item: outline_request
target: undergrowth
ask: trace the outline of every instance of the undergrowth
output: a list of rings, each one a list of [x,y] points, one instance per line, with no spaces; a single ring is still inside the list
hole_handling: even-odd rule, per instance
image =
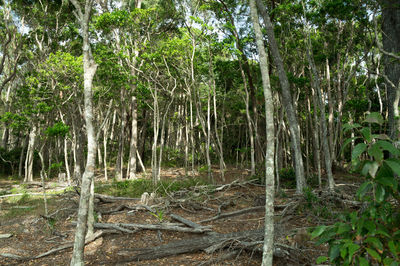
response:
[[[160,196],[164,196],[171,192],[178,191],[201,185],[209,185],[204,179],[194,178],[188,178],[190,179],[176,180],[172,180],[170,179],[161,181],[156,185],[153,184],[152,180],[148,179],[129,180],[119,181],[113,180],[112,183],[100,184],[95,187],[95,192],[97,193],[106,194],[114,196],[120,196],[136,198],[141,196],[145,192],[156,192]]]

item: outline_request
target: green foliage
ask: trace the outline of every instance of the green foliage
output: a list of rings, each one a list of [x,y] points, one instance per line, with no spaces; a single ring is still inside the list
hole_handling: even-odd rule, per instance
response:
[[[315,203],[319,200],[317,196],[315,195],[310,187],[305,187],[303,190],[303,195],[306,201],[306,203],[307,207],[311,208],[314,204]]]
[[[180,167],[184,166],[184,152],[182,151],[183,150],[166,147],[165,147],[163,153],[164,151],[165,156],[165,160],[163,160],[163,166],[170,167]]]
[[[287,188],[294,188],[296,187],[295,170],[291,167],[287,167],[289,168],[283,168],[279,170],[280,183],[282,187]]]
[[[150,214],[154,216],[154,217],[158,219],[158,222],[162,223],[161,222],[163,221],[164,217],[164,213],[161,209],[160,211],[156,211],[154,214],[154,212],[150,212]]]
[[[172,180],[162,180],[156,185],[153,184],[152,180],[148,179],[128,180],[123,181],[119,181],[113,180],[112,184],[105,184],[97,186],[95,189],[97,193],[104,193],[115,196],[124,196],[128,197],[139,198],[145,192],[157,192],[158,195],[164,196],[172,192],[181,190],[192,187],[198,185],[204,185],[208,184],[205,180],[196,178],[187,178],[189,179],[178,180],[180,181]]]
[[[363,204],[363,209],[343,215],[342,221],[330,226],[319,226],[312,233],[312,238],[318,238],[316,244],[329,243],[329,248],[329,261],[337,265],[367,265],[379,263],[385,265],[399,265],[400,261],[400,205],[400,189],[398,177],[400,173],[400,162],[398,158],[400,150],[394,146],[390,140],[379,135],[371,133],[370,126],[356,127],[363,142],[359,143],[353,151],[352,158],[353,166],[361,169],[362,175],[367,179],[359,188],[356,195]],[[380,114],[372,113],[364,120],[364,124],[383,124],[383,119]],[[317,260],[321,262],[328,259],[327,257],[321,257]],[[391,154],[392,158],[386,158],[385,153]]]
[[[64,137],[68,134],[69,130],[70,127],[61,122],[57,122],[52,126],[48,127],[45,131],[45,133],[47,136],[54,137],[61,136],[59,137]]]
[[[7,175],[14,175],[18,169],[19,162],[21,153],[21,148],[17,148],[10,150],[5,150],[4,148],[0,148],[0,173]]]

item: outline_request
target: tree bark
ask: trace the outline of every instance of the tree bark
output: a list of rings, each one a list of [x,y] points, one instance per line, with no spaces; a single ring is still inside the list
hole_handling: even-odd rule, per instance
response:
[[[296,193],[302,193],[304,186],[305,188],[306,182],[304,172],[304,167],[301,149],[300,138],[300,130],[298,121],[296,111],[293,106],[292,98],[290,89],[290,85],[288,79],[280,53],[278,47],[272,23],[262,0],[256,0],[257,6],[259,11],[263,18],[265,26],[266,31],[268,36],[272,57],[277,69],[282,91],[282,101],[285,107],[288,120],[289,128],[291,135],[291,142],[294,153],[294,162],[296,177]]]
[[[32,182],[33,180],[33,164],[35,143],[36,137],[36,133],[37,129],[36,125],[33,125],[29,135],[29,142],[27,150],[27,154],[25,162],[25,175],[24,182]]]
[[[388,78],[386,87],[387,87],[389,133],[391,138],[397,142],[399,139],[400,126],[399,111],[400,87],[400,60],[396,59],[387,53],[397,54],[398,55],[400,51],[400,4],[398,0],[381,0],[382,14],[383,48],[384,52],[383,59],[385,74]]]
[[[322,131],[322,142],[325,161],[325,165],[328,181],[329,190],[333,191],[335,184],[332,172],[332,166],[331,155],[329,147],[328,138],[328,132],[327,134],[328,129],[325,116],[326,115],[325,110],[325,102],[324,102],[320,84],[320,80],[315,64],[312,52],[312,46],[310,37],[307,31],[307,56],[311,70],[311,78],[313,86],[317,92],[318,98],[318,104],[320,111],[320,124]]]
[[[265,153],[265,168],[266,166],[265,174],[266,194],[265,217],[264,240],[262,265],[267,266],[273,265],[274,241],[274,191],[275,193],[274,184],[274,160],[275,150],[274,113],[273,95],[272,93],[269,74],[268,58],[265,49],[257,9],[255,0],[250,0],[251,17],[253,24],[256,38],[256,42],[259,54],[260,65],[265,102],[266,128],[266,137],[267,145]]]
[[[92,86],[93,78],[97,69],[97,65],[94,60],[91,51],[89,39],[89,22],[92,8],[93,0],[85,0],[84,13],[83,13],[80,3],[76,0],[70,0],[76,9],[74,13],[79,21],[81,27],[83,42],[83,57],[84,79],[84,109],[87,135],[88,144],[87,153],[87,161],[84,174],[82,180],[81,192],[78,213],[78,218],[73,251],[70,266],[84,265],[84,251],[85,239],[87,228],[89,205],[89,200],[91,197],[91,185],[94,180],[94,175],[97,145],[93,123],[93,113]]]
[[[137,143],[138,139],[137,116],[137,100],[135,95],[134,94],[131,98],[132,114],[131,135],[130,143],[129,160],[129,175],[127,175],[128,180],[129,179],[136,179],[137,159]]]

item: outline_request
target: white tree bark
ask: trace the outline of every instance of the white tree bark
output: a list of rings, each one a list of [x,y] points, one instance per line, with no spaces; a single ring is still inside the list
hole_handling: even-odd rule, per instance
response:
[[[81,192],[78,213],[73,252],[70,266],[84,265],[84,247],[87,228],[89,205],[89,199],[91,198],[90,187],[92,183],[94,175],[96,155],[96,144],[95,130],[93,124],[93,112],[92,89],[92,81],[97,69],[97,65],[94,61],[91,51],[89,40],[89,22],[92,8],[93,0],[86,0],[83,12],[80,3],[76,0],[70,0],[76,9],[74,13],[79,21],[81,28],[81,32],[83,39],[83,56],[84,78],[84,110],[88,143],[87,154],[87,161],[84,174],[82,179]]]
[[[33,161],[35,144],[36,134],[37,129],[36,125],[33,125],[29,135],[29,142],[27,150],[27,154],[25,162],[25,175],[24,182],[32,182],[33,180]]]
[[[266,185],[265,226],[264,237],[263,254],[262,265],[267,266],[273,266],[274,238],[274,171],[274,156],[275,150],[274,120],[273,116],[274,112],[273,97],[271,89],[269,73],[268,60],[264,45],[261,29],[259,23],[259,19],[255,0],[250,0],[251,16],[256,37],[256,42],[259,53],[261,74],[262,74],[262,81],[265,101],[266,123],[266,136],[267,144],[265,160],[266,172],[265,170],[266,178]]]

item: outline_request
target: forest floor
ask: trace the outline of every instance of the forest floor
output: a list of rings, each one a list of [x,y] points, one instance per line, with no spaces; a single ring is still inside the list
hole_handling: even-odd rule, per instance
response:
[[[226,173],[226,182],[217,181],[218,185],[213,187],[201,185],[170,193],[163,197],[150,200],[146,208],[140,200],[96,200],[96,212],[102,214],[97,217],[99,223],[116,224],[141,224],[148,225],[157,224],[190,228],[180,223],[173,216],[179,216],[195,223],[194,227],[205,228],[207,232],[199,233],[178,232],[173,230],[121,229],[123,231],[101,229],[104,234],[85,246],[85,260],[87,265],[260,265],[261,259],[262,241],[255,241],[249,246],[249,240],[231,238],[215,244],[211,249],[192,251],[182,254],[155,259],[127,262],[146,248],[158,246],[182,239],[192,240],[213,235],[210,231],[222,234],[260,229],[264,229],[264,215],[265,187],[249,180],[249,174],[246,170],[230,169]],[[69,265],[72,248],[67,248],[40,258],[28,259],[59,247],[66,246],[73,241],[74,235],[78,197],[76,191],[69,189],[63,193],[55,192],[48,196],[49,217],[44,216],[43,199],[29,194],[42,192],[40,185],[18,185],[16,181],[0,179],[0,226],[0,236],[10,234],[8,238],[0,238],[0,265]],[[294,189],[282,189],[275,197],[275,265],[315,265],[316,258],[327,253],[328,246],[316,246],[310,238],[310,230],[315,226],[334,223],[337,219],[338,214],[347,209],[354,208],[352,196],[358,186],[357,178],[349,174],[336,174],[336,192],[332,194],[319,189],[305,191],[304,195],[296,195]],[[163,170],[162,177],[167,178],[182,178],[182,172],[177,169]],[[60,190],[57,183],[48,182],[48,191]],[[13,197],[5,196],[6,192],[21,195]],[[3,257],[17,255],[25,260]],[[247,209],[243,214],[230,213]],[[204,220],[215,217],[210,222]],[[217,169],[213,176],[218,177]]]

